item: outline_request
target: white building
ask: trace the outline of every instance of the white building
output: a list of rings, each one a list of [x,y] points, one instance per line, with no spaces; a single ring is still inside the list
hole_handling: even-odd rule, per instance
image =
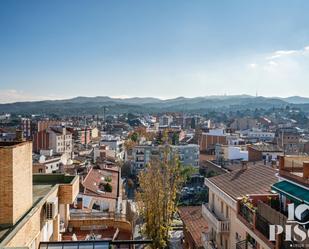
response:
[[[248,161],[248,152],[245,146],[240,146],[222,145],[216,145],[215,154],[216,152],[216,160],[218,161],[222,160],[226,161],[233,160],[241,160]]]
[[[71,156],[73,149],[72,133],[67,130],[64,126],[53,126],[48,129],[49,137],[49,148],[53,150],[53,152],[61,154],[66,154]]]
[[[163,115],[159,118],[159,125],[162,126],[169,126],[173,121],[173,117],[169,115],[165,115],[167,114]]]
[[[110,135],[104,135],[103,137],[102,135],[102,140],[100,141],[100,145],[107,145],[109,149],[110,150],[114,151],[115,155],[115,157],[121,160],[123,160],[125,155],[124,145],[124,141],[121,138]]]

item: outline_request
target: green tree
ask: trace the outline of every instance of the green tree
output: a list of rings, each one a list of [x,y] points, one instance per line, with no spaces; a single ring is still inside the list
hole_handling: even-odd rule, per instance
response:
[[[166,147],[163,160],[151,161],[146,168],[146,169],[139,174],[140,191],[137,194],[137,202],[141,216],[144,220],[145,224],[142,231],[144,235],[153,240],[152,248],[166,248],[167,246],[168,236],[171,226],[173,215],[176,210],[177,203],[176,201],[177,195],[184,181],[182,170],[182,166],[180,164],[176,156],[169,160],[169,156],[170,150]]]

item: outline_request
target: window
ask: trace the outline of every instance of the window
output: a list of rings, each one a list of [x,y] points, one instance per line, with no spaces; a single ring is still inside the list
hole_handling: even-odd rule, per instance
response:
[[[39,169],[39,173],[43,173],[43,169]]]
[[[229,218],[229,208],[227,204],[226,207],[226,218]]]
[[[221,212],[223,215],[224,211],[224,204],[222,200],[221,202]]]

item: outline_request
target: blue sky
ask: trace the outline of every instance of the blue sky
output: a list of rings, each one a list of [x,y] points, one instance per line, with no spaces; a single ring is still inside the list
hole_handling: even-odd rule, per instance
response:
[[[244,0],[223,1],[153,0],[109,0],[57,0],[43,1],[1,0],[0,5],[0,102],[28,100],[66,98],[76,96],[91,96],[104,95],[120,97],[141,96],[150,96],[164,98],[183,96],[191,97],[198,96],[230,94],[246,94],[270,96],[287,96],[296,95],[309,96],[309,0],[250,1]]]

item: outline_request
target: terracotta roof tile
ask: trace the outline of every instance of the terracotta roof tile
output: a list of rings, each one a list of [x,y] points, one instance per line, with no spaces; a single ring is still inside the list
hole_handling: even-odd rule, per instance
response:
[[[257,165],[249,166],[245,169],[241,169],[237,170],[217,176],[206,179],[236,200],[237,198],[242,197],[248,194],[269,194],[271,190],[271,186],[279,180],[276,175],[276,170],[268,166],[264,166],[259,164]]]
[[[179,207],[179,214],[185,226],[187,231],[189,232],[197,247],[198,248],[203,246],[201,236],[203,232],[207,232],[208,228],[208,225],[206,221],[202,215],[202,207],[200,206],[190,206],[186,207]]]

